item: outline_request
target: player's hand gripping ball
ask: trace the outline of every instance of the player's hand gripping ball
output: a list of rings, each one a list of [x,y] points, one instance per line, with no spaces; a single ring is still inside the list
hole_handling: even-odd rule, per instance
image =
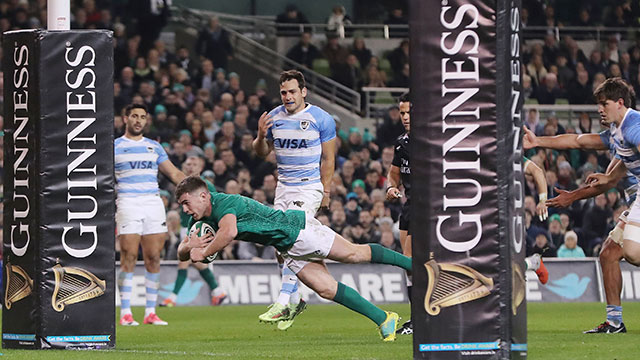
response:
[[[191,227],[188,234],[189,238],[191,238],[193,234],[199,237],[202,237],[208,234],[215,235],[215,231],[210,225],[206,223],[201,221],[197,221]],[[218,253],[206,256],[202,263],[210,263],[216,258]]]

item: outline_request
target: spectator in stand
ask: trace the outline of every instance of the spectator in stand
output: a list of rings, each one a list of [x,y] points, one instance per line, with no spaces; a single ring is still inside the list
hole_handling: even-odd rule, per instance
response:
[[[195,75],[198,68],[195,62],[191,58],[189,53],[189,49],[183,45],[179,47],[177,54],[176,64],[183,69],[191,76]]]
[[[275,176],[273,174],[269,174],[264,177],[261,189],[263,190],[267,199],[268,204],[274,205],[275,194],[277,183]]]
[[[556,18],[555,13],[555,8],[551,4],[547,4],[544,10],[545,19],[545,23],[544,25],[551,28],[556,27],[559,25]]]
[[[235,96],[241,91],[240,82],[240,77],[237,73],[233,72],[232,72],[228,74],[229,87],[227,91],[231,94],[235,102]]]
[[[564,241],[556,253],[559,258],[584,258],[585,254],[582,248],[578,244],[578,238],[577,234],[573,231],[567,231],[564,236]]]
[[[346,60],[346,64],[342,65],[338,65],[334,66],[332,71],[333,75],[332,74],[333,79],[340,83],[346,87],[357,91],[362,87],[363,77],[362,73],[359,66],[358,61],[355,55],[349,54]]]
[[[346,220],[346,216],[343,208],[341,206],[338,210],[334,211],[331,212],[331,228],[337,233],[342,234],[347,226]]]
[[[531,77],[534,90],[541,86],[544,79],[548,72],[544,65],[543,60],[541,54],[534,53],[531,58],[531,61],[527,64],[526,68],[527,74]]]
[[[404,39],[399,46],[389,53],[388,57],[395,80],[403,71],[405,64],[409,64],[409,40]]]
[[[568,97],[569,104],[593,104],[594,102],[592,88],[592,86],[589,82],[589,75],[587,71],[583,70],[578,70],[576,79],[569,85],[567,93]]]
[[[590,79],[593,79],[597,73],[601,73],[605,74],[607,71],[607,69],[603,62],[602,56],[602,52],[598,50],[592,50],[589,61],[585,65],[586,68],[590,75]]]
[[[605,58],[611,62],[618,63],[620,62],[621,51],[619,48],[619,40],[615,35],[611,35],[608,39],[606,48],[603,53],[605,54]]]
[[[588,61],[583,51],[579,47],[576,41],[572,37],[567,35],[564,39],[562,46],[563,51],[566,56],[569,65],[572,69],[577,70],[577,64],[580,62],[584,64]]]
[[[229,38],[228,32],[220,26],[218,16],[212,16],[209,21],[209,26],[201,30],[198,36],[195,49],[197,54],[212,61],[214,66],[217,68],[227,69],[228,61],[232,58],[233,50]]]
[[[605,19],[604,24],[607,27],[629,27],[633,23],[633,19],[634,15],[632,14],[631,9],[629,5],[624,3],[614,4],[612,9],[609,13],[609,16]]]
[[[632,84],[632,76],[631,78],[632,72],[630,61],[631,61],[629,53],[625,52],[623,52],[620,56],[620,60],[619,64],[621,76],[624,80],[630,84]]]
[[[213,63],[210,59],[205,59],[202,63],[201,69],[197,76],[193,79],[193,83],[195,87],[199,89],[201,88],[206,89],[210,91],[213,85],[216,80],[216,74],[214,74],[214,68]]]
[[[223,94],[229,91],[230,84],[226,77],[226,72],[223,68],[218,68],[215,72],[216,81],[211,85],[210,95],[211,93],[211,99],[213,103],[218,103],[222,95]]]
[[[285,12],[278,15],[276,19],[276,23],[277,33],[278,36],[297,36],[298,32],[298,26],[287,26],[287,24],[308,24],[309,22],[307,18],[303,13],[298,10],[296,6],[292,4],[288,4],[285,9]],[[309,31],[305,27],[304,31]]]
[[[170,14],[170,10],[171,0],[139,0],[128,2],[129,6],[128,15],[132,17],[134,22],[137,26],[137,34],[139,34],[141,39],[141,53],[145,54],[153,45],[158,38],[163,28],[167,24]]]
[[[122,101],[126,101],[129,103],[131,102],[134,94],[138,91],[138,87],[134,80],[134,73],[132,68],[127,66],[122,69],[121,74],[119,81],[120,87],[120,96],[122,99]]]
[[[372,53],[370,49],[366,48],[365,41],[360,35],[354,38],[352,46],[350,50],[351,54],[355,55],[358,60],[361,69],[365,69],[367,68],[372,57]]]
[[[543,54],[543,63],[547,69],[552,65],[556,63],[556,59],[560,52],[559,46],[558,45],[554,34],[547,34],[544,39]]]
[[[190,131],[192,135],[192,139],[193,145],[198,147],[202,149],[208,140],[204,132],[203,124],[201,119],[195,117],[191,123],[190,127]]]
[[[408,21],[405,15],[404,16],[404,11],[402,7],[397,4],[389,13],[388,17],[384,22],[385,25],[408,25]],[[406,37],[408,36],[408,29],[398,29],[393,27],[389,29],[389,36],[393,38]]]
[[[409,63],[405,63],[403,66],[402,71],[398,74],[394,74],[394,76],[393,80],[389,84],[391,87],[408,88],[410,87],[410,67]]]
[[[331,73],[332,78],[334,78],[342,73],[345,66],[346,66],[347,58],[349,54],[348,50],[339,43],[339,39],[337,35],[333,34],[327,34],[327,42],[323,50],[323,54],[325,58],[329,61]]]
[[[568,89],[575,77],[575,72],[569,67],[567,63],[567,59],[565,55],[561,53],[556,57],[555,64],[558,70],[558,84],[560,88],[564,90]]]
[[[544,79],[544,83],[537,87],[534,93],[535,98],[537,99],[539,104],[555,104],[557,98],[563,97],[563,91],[558,87],[557,76],[553,73],[547,73]]]
[[[364,86],[371,87],[385,87],[387,82],[386,73],[380,70],[377,64],[378,62],[377,57],[373,57],[372,60],[366,68],[365,72],[363,75]]]
[[[333,7],[331,15],[327,18],[327,34],[335,34],[341,37],[345,37],[345,28],[352,24],[351,18],[346,13],[346,9],[341,5],[337,5]]]
[[[592,85],[593,90],[594,90],[602,83],[606,80],[606,77],[604,73],[602,72],[598,72],[593,76]]]
[[[303,32],[300,37],[300,41],[295,45],[288,51],[286,56],[290,59],[310,69],[311,69],[313,65],[313,61],[321,56],[319,49],[314,45],[311,42],[312,37],[310,32]]]
[[[554,214],[549,217],[549,224],[548,228],[550,237],[551,237],[551,242],[555,248],[559,248],[562,243],[563,243],[564,239],[564,234],[562,234],[561,218],[558,214]]]
[[[531,254],[539,254],[544,257],[557,257],[557,251],[555,247],[550,243],[548,234],[545,230],[536,235],[535,239],[535,243],[530,251]]]

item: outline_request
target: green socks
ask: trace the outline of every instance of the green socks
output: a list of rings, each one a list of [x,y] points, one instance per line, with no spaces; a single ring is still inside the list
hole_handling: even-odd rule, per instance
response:
[[[177,295],[180,291],[187,277],[187,269],[179,269],[178,272],[176,280],[174,286],[173,293]]]
[[[387,316],[385,312],[364,298],[353,289],[339,282],[336,294],[333,300],[338,303],[344,306],[369,318],[378,325],[382,324],[386,319]]]
[[[211,290],[212,290],[218,287],[218,284],[215,279],[214,275],[210,269],[209,268],[205,268],[199,272],[201,276],[209,286]]]
[[[376,263],[394,265],[402,268],[407,271],[412,272],[412,260],[408,257],[387,248],[379,244],[368,244],[371,249],[371,263]]]

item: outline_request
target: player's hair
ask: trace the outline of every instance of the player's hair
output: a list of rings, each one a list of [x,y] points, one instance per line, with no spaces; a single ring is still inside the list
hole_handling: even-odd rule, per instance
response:
[[[135,109],[141,109],[145,111],[145,113],[148,113],[148,111],[147,107],[143,104],[131,104],[125,107],[125,116],[129,116],[132,110]]]
[[[398,101],[399,103],[403,102],[407,102],[411,103],[411,99],[410,92],[404,93],[406,94],[401,95]]]
[[[298,85],[301,90],[306,86],[305,81],[304,75],[299,71],[295,70],[289,70],[281,72],[279,80],[279,84],[281,84],[287,81],[292,80],[296,80],[298,81]]]
[[[596,88],[593,94],[597,102],[609,100],[616,101],[623,98],[624,106],[628,108],[632,105],[631,93],[629,89],[629,85],[623,80],[619,77],[615,77],[613,78],[608,78]]]
[[[175,198],[178,199],[183,195],[187,193],[192,193],[192,192],[201,188],[207,189],[207,186],[204,180],[203,180],[198,176],[190,176],[183,179],[177,186],[175,192]]]

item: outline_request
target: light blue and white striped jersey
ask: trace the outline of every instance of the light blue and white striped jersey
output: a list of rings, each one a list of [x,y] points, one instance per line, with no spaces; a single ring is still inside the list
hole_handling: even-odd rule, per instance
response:
[[[284,185],[293,186],[320,183],[320,163],[322,151],[321,144],[336,138],[336,128],[334,119],[327,112],[316,106],[308,104],[303,110],[295,114],[289,114],[283,105],[277,107],[269,113],[273,118],[273,124],[267,133],[267,139],[273,141],[277,161],[278,181]]]
[[[165,150],[158,142],[144,137],[138,141],[132,140],[123,136],[116,139],[114,143],[115,165],[115,174],[117,185],[117,193],[118,197],[130,197],[144,195],[154,195],[159,194],[158,179],[158,165],[164,161],[168,160],[168,156]]]
[[[630,205],[635,201],[636,195],[638,188],[638,180],[628,169],[626,175],[621,181],[620,179],[620,184],[624,190],[625,194],[625,199],[628,205]],[[608,147],[611,154],[615,157],[616,153],[616,149],[612,134],[610,130],[606,130],[599,133],[602,142]]]
[[[613,136],[613,140],[616,152],[615,156],[623,161],[629,172],[635,176],[636,180],[640,179],[640,151],[637,149],[640,144],[640,112],[632,109],[628,109],[619,127],[614,124],[611,125],[610,129]]]

